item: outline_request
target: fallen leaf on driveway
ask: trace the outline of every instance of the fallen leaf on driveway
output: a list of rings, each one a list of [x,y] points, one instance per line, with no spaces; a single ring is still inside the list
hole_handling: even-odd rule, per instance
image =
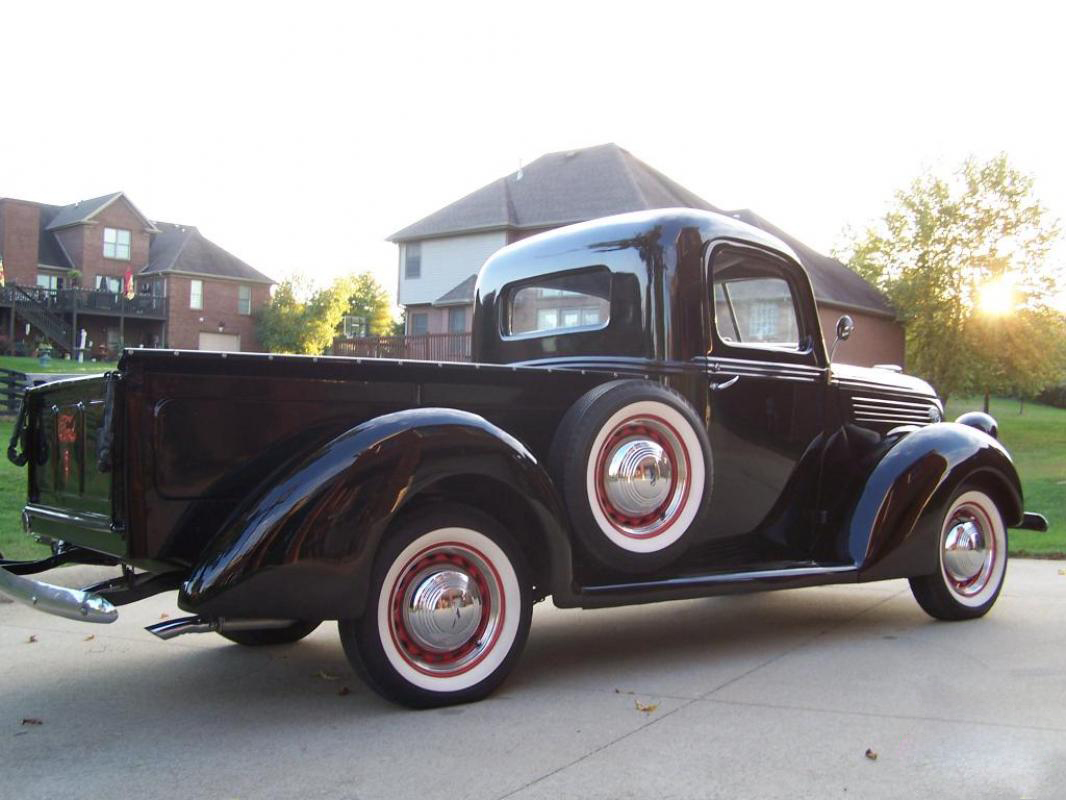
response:
[[[644,713],[649,714],[657,710],[659,704],[643,704],[638,701],[634,700],[635,706],[637,710]]]
[[[85,641],[91,641],[95,639],[95,634],[89,634],[82,640]]]
[[[877,752],[869,748],[865,752],[865,757],[871,760],[877,760],[878,756]]]
[[[161,613],[159,618],[160,620],[164,620],[169,618],[169,614],[165,613]]]
[[[26,726],[39,726],[43,724],[42,720],[34,718],[23,718],[21,721],[21,725]]]
[[[339,680],[339,676],[335,675],[329,673],[324,670],[320,670],[312,677],[317,677],[324,680],[333,681]]]
[[[347,686],[343,686],[338,692],[338,696],[346,696],[350,694],[351,690]]]
[[[29,644],[36,643],[38,640],[36,635],[30,635],[26,642],[27,643]]]

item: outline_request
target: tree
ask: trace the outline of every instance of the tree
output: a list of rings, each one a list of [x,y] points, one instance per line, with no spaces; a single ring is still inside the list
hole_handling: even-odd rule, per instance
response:
[[[840,255],[847,265],[886,293],[905,326],[908,368],[930,381],[944,398],[962,392],[987,389],[987,375],[1012,373],[1011,363],[1022,364],[1026,344],[1043,340],[1041,332],[1027,326],[1038,339],[1032,340],[1023,335],[1006,335],[1007,329],[1020,330],[1021,322],[1016,319],[997,330],[990,320],[982,320],[977,301],[981,288],[995,281],[1012,280],[1017,294],[1013,307],[1032,314],[1043,314],[1056,284],[1057,272],[1047,265],[1048,253],[1059,232],[1033,194],[1033,179],[1011,168],[1003,154],[983,164],[970,157],[947,179],[927,172],[895,195],[891,211],[860,235],[854,236]]]
[[[390,335],[393,331],[394,324],[391,299],[388,293],[378,282],[370,272],[364,272],[350,278],[350,292],[345,313],[364,319],[367,324],[367,330],[370,335]]]
[[[279,285],[269,303],[264,306],[258,314],[256,322],[258,339],[269,352],[309,354],[321,354],[326,352],[332,344],[338,327],[348,307],[352,284],[350,278],[341,278],[328,288],[317,290],[305,279],[297,278],[284,281]]]

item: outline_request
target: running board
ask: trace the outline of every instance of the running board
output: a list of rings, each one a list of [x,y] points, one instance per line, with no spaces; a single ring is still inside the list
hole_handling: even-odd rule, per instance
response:
[[[805,565],[802,566],[689,576],[580,587],[576,605],[588,608],[603,607],[677,599],[686,599],[710,595],[775,589],[796,588],[807,586],[857,581],[858,571],[854,565]]]

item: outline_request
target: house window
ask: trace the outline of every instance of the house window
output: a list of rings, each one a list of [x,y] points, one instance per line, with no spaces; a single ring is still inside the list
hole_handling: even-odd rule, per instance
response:
[[[242,315],[251,315],[251,289],[247,286],[239,286],[238,293],[238,312]]]
[[[466,314],[466,307],[460,307],[458,308],[450,308],[448,311],[448,329],[449,333],[464,333],[467,331]]]
[[[410,316],[410,335],[424,335],[428,333],[428,314],[424,312],[412,313]]]
[[[410,279],[415,279],[420,278],[421,272],[421,242],[409,242],[404,245],[405,263],[405,278]]]
[[[197,310],[203,310],[203,284],[202,280],[194,279],[190,281],[190,309]]]
[[[36,277],[36,284],[38,288],[54,291],[62,288],[62,278],[56,274],[42,273],[38,273]]]
[[[97,291],[109,292],[113,294],[119,294],[122,290],[122,279],[117,277],[97,275],[95,287]]]
[[[104,228],[103,253],[104,257],[113,259],[124,260],[130,260],[131,238],[131,231],[122,229]]]
[[[350,339],[358,337],[364,337],[369,336],[365,317],[356,315],[345,315],[343,318],[343,333],[346,338]]]

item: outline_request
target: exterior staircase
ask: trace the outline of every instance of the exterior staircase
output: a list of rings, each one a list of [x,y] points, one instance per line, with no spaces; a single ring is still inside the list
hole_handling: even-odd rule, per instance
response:
[[[11,284],[14,313],[39,330],[53,342],[55,346],[64,352],[72,352],[73,342],[72,338],[73,332],[70,326],[64,319],[61,313],[52,310],[47,302],[42,300],[40,295],[19,285]]]

